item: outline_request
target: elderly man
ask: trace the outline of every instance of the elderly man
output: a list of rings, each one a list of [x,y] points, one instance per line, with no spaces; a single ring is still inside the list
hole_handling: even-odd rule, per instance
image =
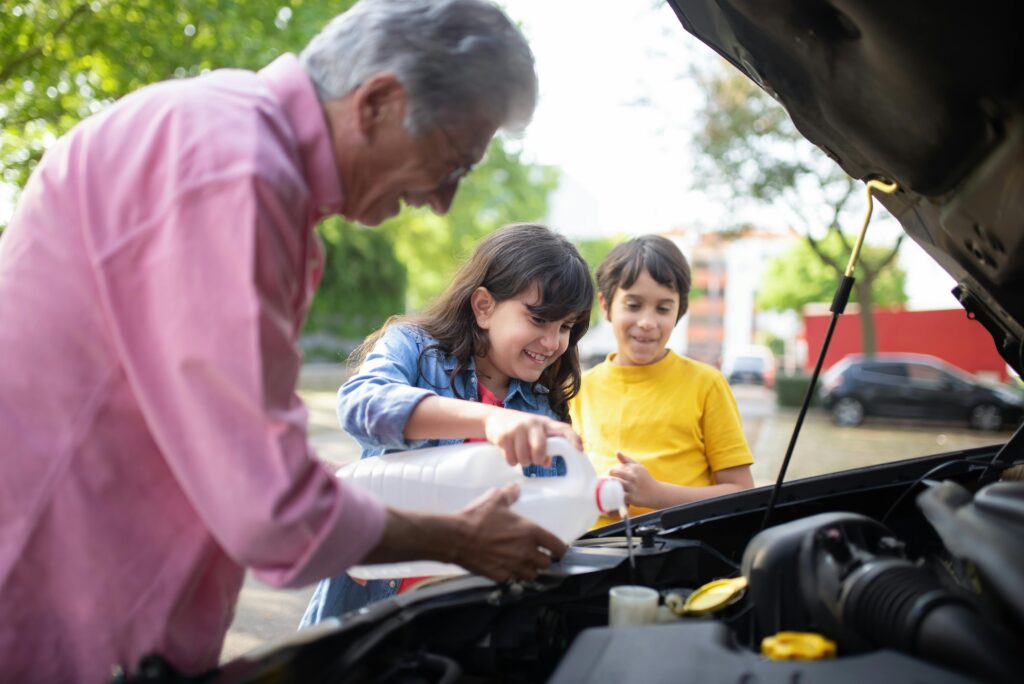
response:
[[[531,577],[565,548],[556,538],[510,512],[515,490],[496,491],[456,516],[430,516],[392,510],[341,483],[316,459],[306,442],[304,407],[294,393],[300,361],[295,343],[324,259],[312,226],[332,212],[371,225],[397,214],[402,202],[447,212],[460,179],[480,159],[496,128],[525,124],[537,99],[532,57],[522,37],[498,9],[479,0],[365,0],[331,23],[298,58],[286,54],[258,73],[230,70],[144,88],[81,124],[54,145],[33,173],[0,250],[0,681],[105,681],[116,664],[131,672],[142,655],[156,651],[187,672],[215,666],[247,566],[268,584],[296,587],[338,573],[354,563],[427,558],[457,562],[491,578]]]

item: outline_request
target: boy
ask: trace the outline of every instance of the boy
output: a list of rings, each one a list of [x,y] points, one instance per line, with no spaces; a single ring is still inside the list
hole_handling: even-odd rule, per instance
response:
[[[742,431],[737,405],[723,374],[708,365],[683,357],[666,348],[671,331],[687,309],[691,277],[689,266],[679,249],[666,238],[651,235],[634,238],[613,248],[596,272],[599,305],[614,331],[618,351],[583,375],[581,391],[570,404],[572,421],[594,463],[596,470],[622,480],[631,516],[753,487],[750,465],[753,460]],[[598,524],[613,522],[605,517]]]

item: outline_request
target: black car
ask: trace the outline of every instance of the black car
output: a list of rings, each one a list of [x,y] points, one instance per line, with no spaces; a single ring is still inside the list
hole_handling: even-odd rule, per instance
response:
[[[867,415],[903,418],[923,418],[948,421],[966,421],[974,429],[992,431],[1021,422],[1024,395],[1006,387],[983,384],[964,372],[932,356],[917,354],[877,354],[870,357],[859,355],[848,355],[822,376],[820,396],[823,406],[831,411],[833,421],[840,426],[859,426]]]
[[[464,577],[394,596],[194,678],[179,677],[157,661],[146,662],[141,681],[263,682],[720,682],[1019,682],[1024,664],[1024,483],[1010,479],[1024,456],[1024,433],[1020,429],[1005,443],[905,460],[765,487],[647,514],[635,520],[631,543],[621,522],[590,533],[536,582],[499,585],[477,577]],[[955,295],[966,310],[990,331],[1001,356],[1019,373],[1024,371],[1024,35],[1021,2],[938,0],[670,0],[682,26],[742,71],[785,106],[799,130],[858,180],[886,179],[898,182],[899,192],[879,198],[905,229],[956,281]],[[670,623],[620,628],[607,627],[609,587],[637,582],[683,598],[720,578],[736,578],[713,606]],[[767,658],[761,651],[765,638],[800,632],[788,654],[813,660]],[[829,458],[830,444],[814,445],[821,459]],[[579,15],[579,30],[586,30],[587,14]]]

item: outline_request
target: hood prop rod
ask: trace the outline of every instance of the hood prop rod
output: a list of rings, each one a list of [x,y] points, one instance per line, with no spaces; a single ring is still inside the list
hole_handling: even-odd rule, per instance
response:
[[[835,293],[830,309],[832,316],[802,403],[777,479],[770,496],[760,528],[762,530],[767,527],[774,509],[803,423],[816,387],[827,350],[840,315],[844,312],[855,282],[854,272],[873,211],[873,200],[872,189],[888,194],[898,191],[898,185],[892,182],[875,179],[866,182],[867,209],[864,221],[850,255],[847,267]]]

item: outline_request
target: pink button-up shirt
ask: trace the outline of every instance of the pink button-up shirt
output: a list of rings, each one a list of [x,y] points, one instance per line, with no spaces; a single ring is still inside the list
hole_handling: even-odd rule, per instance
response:
[[[339,209],[342,197],[327,124],[310,81],[293,56],[285,55],[259,73],[231,70],[145,87],[76,127],[46,154],[26,188],[11,224],[0,240],[0,681],[106,681],[116,663],[132,672],[141,656],[157,650],[187,672],[215,666],[246,568],[274,586],[296,586],[336,574],[360,559],[381,537],[386,512],[377,501],[340,483],[306,445],[306,409],[294,393],[301,359],[295,343],[322,268],[323,252],[312,228],[320,218]]]

